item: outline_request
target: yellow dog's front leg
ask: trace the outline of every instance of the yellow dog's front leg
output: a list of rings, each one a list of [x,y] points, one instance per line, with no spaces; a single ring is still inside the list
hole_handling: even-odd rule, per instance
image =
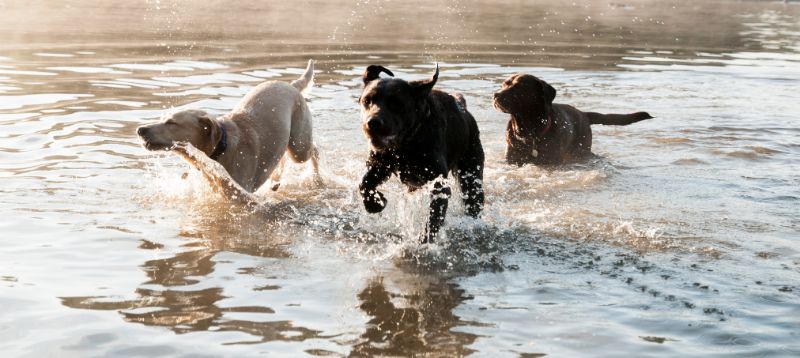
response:
[[[227,198],[248,207],[254,206],[258,206],[255,196],[245,190],[233,180],[222,165],[208,158],[201,152],[193,147],[189,148],[191,144],[179,144],[172,150],[192,166],[199,170],[208,181],[214,191],[221,194]]]

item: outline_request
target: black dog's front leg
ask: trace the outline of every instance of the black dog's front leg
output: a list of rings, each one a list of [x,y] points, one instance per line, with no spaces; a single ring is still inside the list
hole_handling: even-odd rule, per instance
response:
[[[380,212],[385,208],[387,201],[383,194],[377,190],[377,187],[388,179],[392,173],[391,167],[383,163],[371,161],[367,163],[368,169],[359,186],[359,193],[361,194],[366,211],[370,213],[376,213]]]
[[[467,170],[459,171],[459,175],[458,178],[464,203],[465,204],[466,214],[474,218],[477,218],[482,210],[484,205],[484,193],[482,185],[482,168],[477,167]]]
[[[431,193],[430,214],[429,221],[423,239],[423,243],[431,243],[441,227],[443,225],[448,205],[448,200],[451,195],[451,190],[449,186],[441,181],[437,181]]]
[[[466,214],[474,218],[478,217],[483,208],[484,204],[483,173],[485,156],[479,138],[476,137],[470,145],[470,149],[468,153],[458,164],[458,179],[466,210]]]

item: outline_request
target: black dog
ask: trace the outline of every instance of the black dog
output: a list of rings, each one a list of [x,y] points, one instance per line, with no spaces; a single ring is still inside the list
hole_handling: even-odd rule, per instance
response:
[[[557,164],[582,159],[591,156],[592,134],[590,125],[596,124],[611,125],[626,125],[652,118],[647,112],[640,112],[629,114],[604,114],[592,112],[583,112],[569,105],[552,103],[556,95],[556,90],[544,81],[528,74],[514,74],[503,82],[502,89],[494,94],[494,105],[498,110],[511,115],[507,128],[507,144],[506,159],[509,164],[523,165],[527,163],[538,164]]]
[[[458,94],[454,96],[433,89],[439,74],[438,64],[431,79],[407,82],[401,79],[378,79],[381,72],[394,76],[392,72],[381,66],[370,65],[363,74],[364,89],[359,100],[362,110],[363,130],[371,146],[365,174],[359,188],[366,210],[372,214],[384,210],[387,201],[384,195],[376,189],[393,174],[398,174],[401,181],[412,191],[437,178],[447,178],[449,172],[456,171],[468,216],[477,217],[482,209],[484,201],[482,182],[483,176],[484,154],[476,121],[467,110],[464,98]],[[437,180],[431,193],[430,216],[422,242],[430,242],[443,224],[451,191],[445,182]]]

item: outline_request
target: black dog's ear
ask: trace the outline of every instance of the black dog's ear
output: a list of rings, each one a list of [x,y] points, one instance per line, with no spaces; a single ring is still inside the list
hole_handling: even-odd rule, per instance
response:
[[[378,65],[369,65],[365,70],[362,77],[363,82],[365,86],[370,82],[374,80],[379,78],[380,73],[383,72],[394,78],[394,74],[389,70],[382,66]]]
[[[556,91],[552,86],[547,83],[543,81],[541,81],[541,82],[543,89],[545,98],[547,102],[552,104],[556,96]]]
[[[436,64],[434,73],[430,79],[428,80],[413,81],[409,83],[414,93],[418,98],[425,97],[430,93],[436,83],[438,79],[439,71],[439,67],[437,62]]]

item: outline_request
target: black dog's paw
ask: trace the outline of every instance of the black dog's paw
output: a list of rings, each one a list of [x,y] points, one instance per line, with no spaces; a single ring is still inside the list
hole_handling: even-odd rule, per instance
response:
[[[368,213],[378,213],[382,211],[385,207],[387,203],[387,200],[381,192],[375,191],[372,193],[368,193],[364,196],[364,200],[363,200],[365,208]]]

